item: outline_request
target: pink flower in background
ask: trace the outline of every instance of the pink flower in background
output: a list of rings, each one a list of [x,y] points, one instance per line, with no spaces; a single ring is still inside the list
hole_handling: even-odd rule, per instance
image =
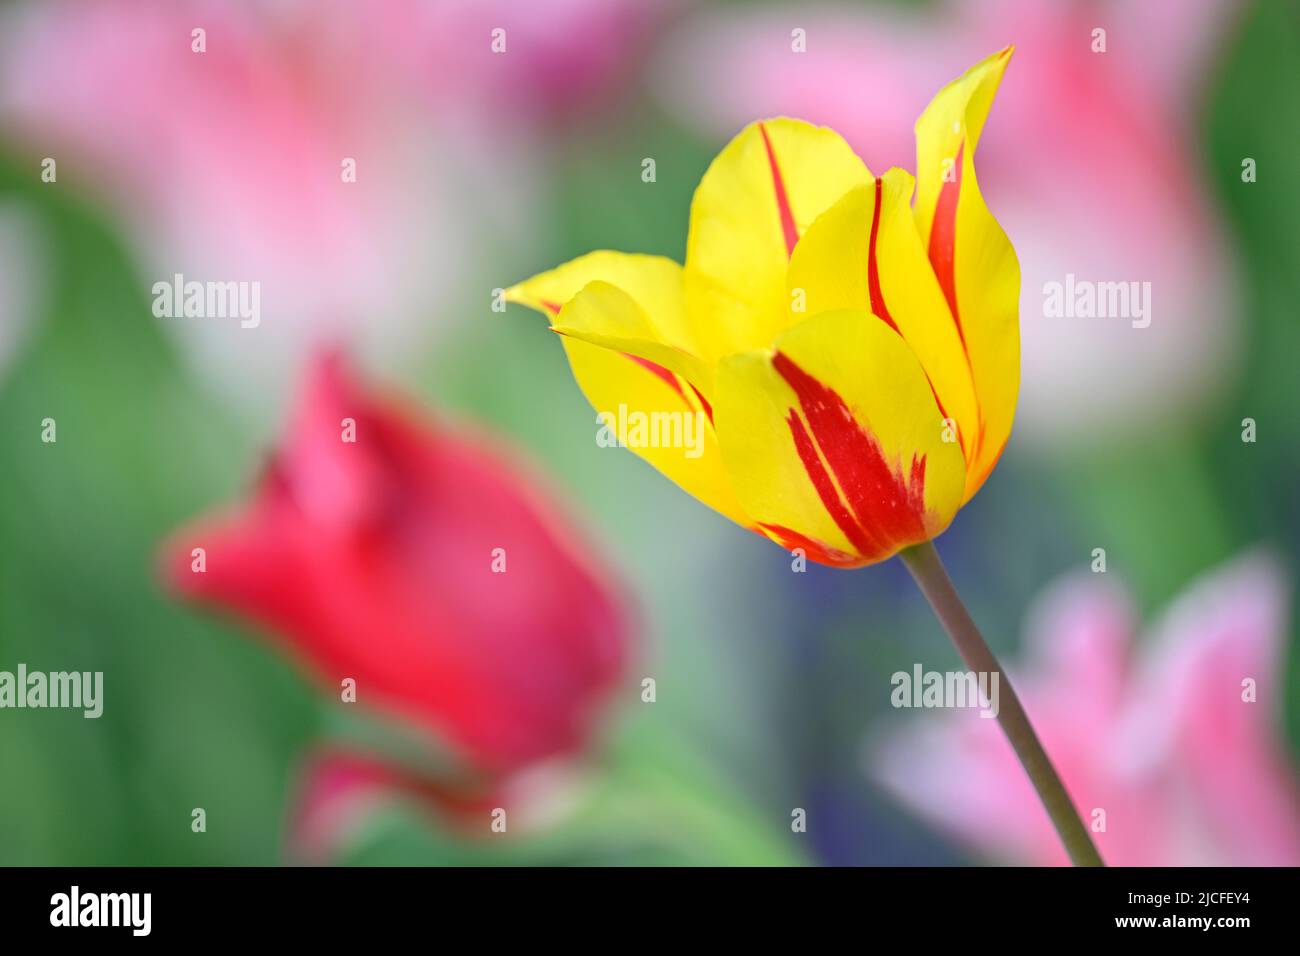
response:
[[[178,273],[190,280],[260,282],[260,326],[246,330],[237,319],[163,319],[201,368],[233,397],[257,403],[283,385],[282,369],[303,359],[314,342],[346,340],[375,360],[399,358],[462,305],[481,309],[494,282],[479,260],[528,231],[534,215],[537,143],[559,108],[572,111],[589,102],[591,89],[608,89],[661,9],[641,0],[567,0],[545,3],[397,0],[376,5],[327,0],[248,3],[186,0],[54,0],[3,11],[0,35],[0,127],[19,138],[29,155],[56,159],[60,184],[92,185],[124,216],[142,253],[141,293]],[[507,53],[493,54],[491,29],[504,28]],[[194,29],[204,29],[205,53],[192,50]],[[344,182],[347,160],[355,160],[355,182]]]
[[[335,356],[316,363],[292,423],[248,502],[179,531],[163,550],[164,573],[171,588],[182,596],[228,609],[266,630],[272,641],[336,699],[345,679],[355,680],[356,702],[422,729],[459,759],[460,773],[499,780],[550,758],[568,757],[587,745],[601,708],[621,673],[629,642],[626,614],[609,575],[588,557],[582,538],[546,494],[539,476],[492,443],[425,422],[399,403],[371,396],[348,376]],[[195,570],[196,548],[203,548],[204,568]]]
[[[425,59],[437,72],[436,86],[448,95],[448,108],[460,97],[460,108],[492,127],[493,117],[481,115],[483,102],[491,100],[492,110],[502,109],[511,122],[535,126],[553,124],[556,118],[571,118],[580,111],[609,104],[628,80],[656,26],[689,0],[446,0],[422,6],[432,7],[439,26],[429,37],[437,45]],[[506,55],[495,54],[487,40],[497,28],[505,31]],[[457,77],[472,77],[479,88],[466,98],[466,90]]]
[[[1281,739],[1283,657],[1289,587],[1271,557],[1252,553],[1196,582],[1165,614],[1149,636],[1135,646],[1133,614],[1125,598],[1104,578],[1084,573],[1060,582],[1041,599],[1027,626],[1028,660],[1010,674],[1086,823],[1097,807],[1105,811],[1106,831],[1093,833],[1103,857],[1112,865],[1300,865],[1300,791]],[[1067,863],[1044,811],[995,722],[966,709],[944,717],[923,717],[874,742],[868,759],[871,775],[898,799],[966,844],[1002,861],[1039,865]]]
[[[1231,364],[1235,331],[1230,264],[1199,166],[1200,151],[1192,120],[1209,67],[1211,46],[1237,4],[1218,0],[1152,0],[1140,3],[1044,3],[1037,0],[951,0],[909,12],[887,3],[872,9],[825,7],[788,11],[732,8],[688,20],[663,54],[659,85],[668,103],[714,136],[730,135],[754,115],[789,114],[838,129],[876,174],[913,163],[912,120],[924,105],[925,93],[989,49],[1016,44],[1016,72],[999,92],[995,135],[980,144],[980,186],[1019,253],[1022,276],[1022,397],[1017,414],[1017,436],[1055,445],[1186,416],[1208,396]],[[1089,282],[1150,282],[1149,308],[1145,318],[1048,317],[1045,313],[1047,283],[1066,285],[1068,275]],[[1093,53],[1094,29],[1105,29],[1106,52]],[[805,31],[806,53],[793,52],[795,28]]]

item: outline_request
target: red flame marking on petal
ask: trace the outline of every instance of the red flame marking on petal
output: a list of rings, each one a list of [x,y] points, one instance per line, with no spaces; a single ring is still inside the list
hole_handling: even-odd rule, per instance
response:
[[[884,300],[879,274],[877,250],[877,241],[880,223],[883,180],[878,176],[875,181],[875,198],[869,238],[868,261],[868,285],[872,312],[896,332],[900,331],[892,318]]]
[[[768,160],[788,256],[792,254],[799,238],[786,189],[769,135],[764,124],[760,123],[759,128],[764,144]]]
[[[798,367],[793,361],[779,351],[773,358],[774,368],[796,393],[816,446],[793,409],[788,421],[803,464],[829,513],[854,546],[867,557],[885,555],[903,546],[926,539],[924,493],[926,458],[915,454],[905,475],[900,475],[887,463],[875,437],[860,425],[840,395]],[[839,490],[831,483],[816,452],[818,448],[833,474]]]
[[[796,548],[802,549],[806,557],[818,563],[838,567],[854,567],[864,563],[860,556],[841,551],[822,542],[780,525],[761,522],[760,527],[770,535],[776,538],[779,544],[787,550],[792,551]]]
[[[960,194],[964,144],[959,147],[954,160],[955,178],[944,182],[940,189],[931,230],[928,254],[955,323],[963,349],[969,358],[955,290],[955,238],[956,216]]]

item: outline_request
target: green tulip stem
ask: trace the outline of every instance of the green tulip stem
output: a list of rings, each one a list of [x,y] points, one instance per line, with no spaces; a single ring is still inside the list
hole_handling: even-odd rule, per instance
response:
[[[1002,668],[972,619],[948,575],[933,544],[928,541],[900,552],[900,557],[936,614],[966,665],[977,673],[998,674],[1000,704],[997,719],[1038,794],[1073,864],[1077,866],[1104,866],[1103,861],[1058,774],[1036,734],[1020,701]]]

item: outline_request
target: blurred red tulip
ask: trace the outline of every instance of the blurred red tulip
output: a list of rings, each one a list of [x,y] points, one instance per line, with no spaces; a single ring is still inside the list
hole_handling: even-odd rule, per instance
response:
[[[433,816],[444,831],[449,830],[461,838],[486,838],[508,821],[509,833],[529,833],[550,828],[572,816],[587,788],[587,778],[578,765],[556,761],[541,763],[525,771],[483,786],[433,780],[395,761],[346,746],[328,744],[313,748],[298,767],[296,791],[291,810],[287,843],[288,858],[298,862],[322,864],[337,858],[368,833],[367,827],[382,810],[404,810]]]
[[[165,549],[165,572],[172,587],[184,596],[221,605],[265,627],[327,688],[338,694],[346,678],[355,679],[357,702],[420,723],[456,752],[473,771],[502,775],[544,758],[576,751],[588,737],[594,708],[619,675],[627,643],[626,618],[608,579],[584,558],[580,537],[539,490],[538,478],[499,449],[430,426],[397,405],[374,398],[349,378],[337,356],[316,363],[283,445],[274,455],[249,503],[179,532]]]
[[[486,822],[493,803],[488,794],[472,791],[465,795],[404,770],[397,764],[359,751],[323,746],[309,755],[300,769],[298,791],[292,811],[288,848],[291,858],[310,863],[326,863],[360,830],[373,811],[385,805],[407,803],[426,810],[435,809],[441,819],[455,821],[475,814]]]

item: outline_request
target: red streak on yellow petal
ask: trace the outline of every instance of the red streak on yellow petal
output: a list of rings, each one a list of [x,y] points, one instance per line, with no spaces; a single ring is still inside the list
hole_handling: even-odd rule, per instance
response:
[[[861,555],[869,559],[883,558],[903,546],[926,539],[924,493],[926,458],[914,455],[905,475],[897,473],[887,462],[875,437],[861,426],[839,394],[801,369],[780,351],[773,358],[774,368],[798,395],[802,416],[792,408],[787,419],[802,464],[829,515]]]
[[[788,255],[792,254],[799,237],[782,175],[765,125],[760,123],[759,128],[765,147],[774,187],[775,196]]]
[[[648,359],[629,353],[618,353],[634,362],[660,379],[672,388],[689,408],[693,408],[676,373]],[[711,424],[713,420],[713,412],[711,406],[694,385],[688,382],[706,414]],[[551,300],[539,300],[541,305],[557,316],[561,309],[560,305]]]
[[[790,552],[797,548],[802,550],[805,556],[818,563],[841,567],[853,567],[863,563],[861,557],[838,550],[822,542],[780,525],[764,523],[759,526]]]
[[[689,405],[677,375],[670,370],[648,359],[629,353],[620,353],[659,378],[667,384]]]
[[[955,243],[956,219],[960,194],[964,148],[964,142],[958,149],[953,161],[954,177],[941,186],[931,230],[928,255],[950,310],[961,343],[968,367],[974,375],[960,314],[955,286]],[[962,450],[968,462],[974,461],[979,455],[983,445],[984,435],[983,415],[981,410],[970,450],[962,440]]]
[[[869,555],[876,553],[881,545],[862,528],[843,501],[834,483],[822,463],[817,446],[809,434],[797,412],[791,409],[787,418],[794,442],[802,463],[826,511],[860,554]]]
[[[705,412],[711,425],[713,422],[713,411],[711,405],[704,396],[694,384],[688,382],[692,389],[702,408]]]
[[[966,346],[956,295],[954,266],[956,217],[960,193],[964,143],[958,149],[953,164],[954,178],[944,182],[940,189],[931,230],[928,254],[944,295],[947,301],[964,350]]]
[[[878,176],[875,181],[875,200],[869,238],[868,261],[868,284],[871,308],[873,313],[895,331],[900,332],[891,316],[885,302],[880,282],[877,255],[877,242],[881,213],[882,192],[883,182]]]

